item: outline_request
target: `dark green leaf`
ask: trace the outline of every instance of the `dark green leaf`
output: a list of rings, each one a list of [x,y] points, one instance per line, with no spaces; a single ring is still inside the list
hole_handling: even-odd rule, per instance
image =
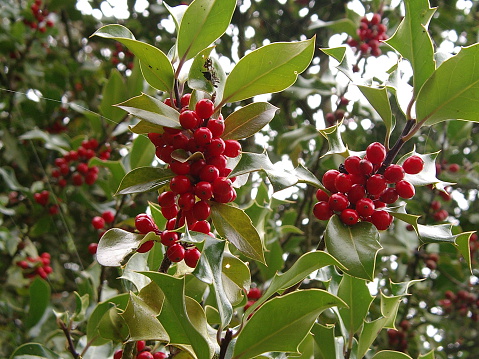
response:
[[[47,359],[61,359],[61,357],[52,351],[41,344],[35,343],[28,343],[20,346],[14,351],[10,357],[10,359],[34,359],[38,358]]]
[[[326,228],[325,235],[325,241],[328,252],[342,264],[346,268],[345,272],[352,276],[372,281],[374,277],[375,261],[377,253],[382,247],[379,243],[379,233],[374,225],[368,222],[360,222],[353,226],[348,226],[342,223],[338,216],[334,215],[330,220]]]
[[[318,359],[333,359],[337,358],[337,354],[335,344],[335,326],[324,326],[320,324],[316,323],[312,326],[311,332],[315,341],[317,345],[316,347],[318,351]]]
[[[234,112],[225,119],[225,130],[222,136],[223,139],[233,139],[240,140],[251,136],[258,132],[272,120],[278,108],[266,102],[256,102],[245,106]]]
[[[119,123],[125,115],[123,111],[113,106],[114,105],[126,99],[126,90],[124,81],[122,76],[118,70],[114,69],[111,73],[108,81],[103,88],[102,93],[102,100],[100,106],[100,110],[101,114],[107,118],[115,123]]]
[[[376,339],[380,331],[381,331],[389,318],[382,317],[370,322],[364,322],[363,328],[359,337],[358,350],[357,357],[362,358],[367,352],[372,344]]]
[[[30,299],[29,301],[30,305],[27,318],[25,323],[28,328],[32,327],[40,321],[48,307],[50,303],[51,290],[49,285],[46,281],[41,279],[37,277],[31,284],[29,289]]]
[[[154,133],[164,133],[163,126],[154,124],[150,122],[142,120],[141,120],[133,126],[129,127],[130,131],[137,134],[147,134],[151,132]]]
[[[243,210],[232,206],[220,203],[212,203],[211,208],[211,216],[215,227],[219,234],[231,243],[243,254],[250,258],[264,263],[263,245],[257,232],[250,219]]]
[[[166,184],[174,177],[174,173],[170,169],[166,169],[151,167],[139,167],[127,173],[121,182],[116,194],[127,194],[145,192],[154,190]]]

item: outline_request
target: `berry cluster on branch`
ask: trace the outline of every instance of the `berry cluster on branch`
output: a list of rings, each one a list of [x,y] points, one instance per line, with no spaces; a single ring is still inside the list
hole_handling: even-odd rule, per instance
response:
[[[136,342],[136,347],[137,353],[135,359],[164,359],[168,357],[166,353],[159,351],[153,352],[151,347],[150,347],[146,345],[146,341],[142,340]],[[117,350],[114,354],[113,359],[121,359],[123,355],[123,350]]]
[[[17,266],[21,268],[25,278],[33,278],[37,276],[41,277],[43,279],[47,279],[48,275],[52,273],[53,269],[50,265],[50,261],[51,257],[49,253],[45,252],[39,256],[35,257],[28,257],[24,260],[16,261]]]
[[[361,18],[359,28],[357,31],[357,38],[350,37],[347,41],[348,45],[353,48],[363,56],[371,55],[372,56],[377,57],[381,55],[380,42],[388,38],[386,33],[387,27],[382,22],[382,18],[380,14],[376,13],[369,18],[365,16]]]

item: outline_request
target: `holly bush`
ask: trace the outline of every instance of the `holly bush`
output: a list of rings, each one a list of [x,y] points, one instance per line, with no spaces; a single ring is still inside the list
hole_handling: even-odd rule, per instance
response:
[[[478,1],[336,1],[194,0],[189,3],[130,1],[126,3],[36,0],[3,4],[0,42],[2,98],[0,193],[1,316],[0,357],[18,358],[194,358],[442,358],[477,358],[479,309],[477,266],[479,243],[476,232],[478,220],[478,73],[475,19]]]

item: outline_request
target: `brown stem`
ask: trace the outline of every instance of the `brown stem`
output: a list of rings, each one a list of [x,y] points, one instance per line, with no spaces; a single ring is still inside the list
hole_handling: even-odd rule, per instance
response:
[[[81,359],[81,357],[76,351],[74,345],[73,340],[71,336],[70,329],[66,326],[64,322],[60,320],[57,321],[57,322],[59,326],[65,335],[68,345],[68,349],[72,355],[74,359]]]
[[[223,359],[225,358],[228,347],[233,337],[233,332],[229,329],[228,328],[223,339],[221,340],[220,351],[218,359]]]

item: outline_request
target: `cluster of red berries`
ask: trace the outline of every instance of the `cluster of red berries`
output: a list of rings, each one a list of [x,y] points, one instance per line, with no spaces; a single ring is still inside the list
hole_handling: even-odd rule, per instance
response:
[[[433,200],[431,203],[430,208],[432,212],[433,219],[438,222],[441,222],[446,220],[449,215],[448,211],[444,209],[441,209],[441,202],[437,201],[438,200]]]
[[[107,146],[97,153],[99,145],[96,139],[84,140],[77,150],[72,150],[63,156],[56,158],[54,162],[56,167],[51,172],[52,177],[56,178],[57,182],[60,187],[65,187],[69,181],[75,186],[81,186],[84,182],[88,185],[93,185],[98,178],[99,168],[95,166],[89,167],[87,162],[98,153],[98,157],[103,160],[107,160],[110,156],[111,148]]]
[[[136,342],[137,352],[136,359],[164,359],[168,357],[167,353],[161,352],[156,352],[152,353],[152,349],[148,346],[146,346],[146,342],[142,340]],[[123,355],[123,350],[117,350],[114,354],[113,359],[121,359]]]
[[[126,48],[120,43],[116,43],[115,46],[116,48],[111,57],[111,63],[116,67],[120,64],[124,64],[124,69],[132,69],[134,65],[133,58],[134,58],[134,54]]]
[[[437,264],[439,260],[439,257],[437,253],[428,253],[423,256],[424,263],[428,269],[429,268],[430,270],[434,270],[437,268]]]
[[[169,221],[164,231],[160,231],[151,216],[145,213],[141,213],[136,216],[135,221],[135,228],[142,234],[146,234],[150,232],[153,232],[159,236],[162,244],[167,247],[166,254],[167,258],[172,262],[179,262],[184,260],[186,265],[192,268],[195,268],[201,255],[200,251],[195,246],[180,241],[180,234],[174,231],[177,227],[174,222]],[[155,241],[151,240],[142,244],[137,250],[138,252],[143,253],[148,252],[153,246]]]
[[[411,325],[408,320],[403,320],[399,325],[399,329],[389,329],[387,332],[390,346],[396,350],[403,352],[407,351],[408,345],[408,341],[409,337],[413,336],[413,334],[410,330]]]
[[[404,179],[405,174],[418,174],[424,167],[424,161],[418,156],[412,156],[406,159],[403,165],[391,164],[382,171],[382,164],[386,157],[386,148],[376,141],[367,147],[365,157],[353,156],[348,157],[340,167],[340,171],[336,170],[329,170],[322,176],[322,183],[329,193],[320,189],[316,192],[316,197],[319,202],[314,205],[313,213],[319,220],[328,220],[333,214],[337,214],[343,223],[350,226],[354,225],[360,221],[368,221],[375,225],[378,230],[387,230],[392,223],[394,217],[383,208],[395,202],[400,198],[409,199],[415,195],[415,189],[413,185]]]
[[[330,112],[325,115],[325,120],[327,125],[331,126],[335,124],[337,121],[341,121],[344,117],[346,112],[346,107],[349,103],[348,99],[342,96],[339,100],[338,106],[334,112]]]
[[[33,278],[37,276],[41,277],[42,279],[46,279],[51,272],[53,271],[50,265],[50,261],[51,257],[49,253],[45,252],[40,255],[41,256],[35,257],[27,257],[26,260],[21,260],[16,263],[18,267],[22,268],[23,272],[23,276],[26,278]]]
[[[45,33],[47,28],[50,28],[54,26],[52,19],[48,18],[49,12],[44,6],[42,9],[42,0],[35,0],[33,4],[29,7],[33,16],[33,19],[23,19],[24,24],[28,26],[32,29],[38,29],[39,32]]]
[[[244,310],[246,310],[250,307],[260,298],[262,294],[261,290],[257,287],[253,287],[248,291],[247,296],[248,300],[245,306],[244,305]]]
[[[56,203],[50,203],[50,192],[46,190],[43,190],[43,191],[35,193],[33,197],[36,203],[40,204],[41,206],[46,207],[48,206],[48,211],[50,215],[54,215],[58,214],[59,210],[59,205]]]
[[[226,128],[222,118],[211,118],[214,110],[214,103],[208,99],[203,99],[197,102],[194,111],[188,109],[190,94],[181,97],[181,112],[179,118],[182,129],[176,129],[164,127],[164,133],[148,133],[151,142],[156,146],[156,156],[165,162],[175,175],[170,182],[170,190],[160,194],[158,200],[163,216],[169,220],[176,218],[181,222],[186,221],[191,229],[205,233],[205,222],[211,214],[210,201],[226,203],[236,200],[236,192],[233,186],[234,179],[226,177],[231,173],[231,169],[227,168],[227,158],[237,157],[241,151],[241,144],[235,140],[223,140],[221,136]],[[181,161],[175,158],[174,154],[177,150],[186,153],[190,160],[186,161]],[[200,154],[200,156],[191,157],[193,153]],[[166,103],[171,105],[171,101],[167,99]]]
[[[101,216],[96,216],[92,219],[91,223],[94,228],[98,230],[105,228],[106,224],[111,224],[114,220],[115,219],[115,215],[112,211],[108,210],[102,213]]]
[[[369,20],[366,16],[361,18],[359,28],[357,31],[357,38],[350,37],[347,41],[347,44],[358,51],[364,56],[369,54],[376,57],[380,56],[382,52],[379,47],[381,41],[388,39],[386,32],[387,28],[382,22],[381,24],[382,19],[380,14],[374,13]]]
[[[445,292],[445,298],[440,300],[439,304],[443,309],[446,314],[457,314],[463,317],[469,317],[475,322],[479,322],[479,298],[473,293],[462,289],[455,293],[449,290]]]

